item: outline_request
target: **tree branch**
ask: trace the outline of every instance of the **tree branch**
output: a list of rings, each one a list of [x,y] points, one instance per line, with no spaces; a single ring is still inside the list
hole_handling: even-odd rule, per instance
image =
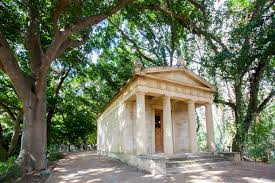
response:
[[[55,95],[53,96],[58,97],[60,91],[65,80],[69,74],[70,70],[71,72],[72,67],[70,65],[69,67],[65,72],[63,76],[61,77],[59,82],[57,86],[55,91]]]
[[[25,93],[23,92],[29,87],[27,78],[26,78],[21,70],[15,57],[4,35],[0,32],[0,58],[1,66],[0,66],[10,78],[16,90],[16,91],[20,98],[24,98]]]
[[[118,3],[112,7],[109,11],[101,14],[87,17],[80,21],[76,24],[72,26],[69,30],[70,34],[73,34],[78,32],[90,26],[97,24],[106,19],[110,16],[114,14],[127,5],[133,2],[135,0],[118,0]]]
[[[186,28],[190,31],[200,36],[201,35],[203,35],[210,45],[215,52],[218,53],[218,50],[214,43],[213,44],[212,40],[216,42],[221,46],[223,50],[225,50],[229,52],[229,50],[225,44],[221,41],[221,39],[208,32],[207,31],[200,28],[193,22],[187,17],[183,15],[180,15],[178,14],[165,9],[157,5],[152,4],[148,5],[146,5],[136,4],[137,7],[143,9],[148,9],[156,11],[158,11],[163,14],[170,17],[172,16],[173,17],[177,20]]]
[[[39,22],[38,24],[39,11],[36,3],[30,2],[28,0],[28,6],[29,22],[30,22],[27,28],[26,37],[26,48],[27,48],[30,59],[29,58],[33,74],[37,76],[39,71],[40,71],[41,62],[41,58],[43,55],[44,54],[41,47],[40,37]]]
[[[257,111],[258,111],[259,114],[267,105],[273,98],[275,95],[275,90],[273,89],[269,94],[262,102],[259,106]]]
[[[101,14],[91,16],[83,18],[83,19],[78,21],[77,23],[63,31],[56,31],[52,42],[46,52],[44,60],[45,64],[46,65],[44,66],[48,68],[53,61],[57,56],[57,54],[61,55],[59,50],[61,46],[69,37],[70,36],[81,31],[90,26],[92,26],[101,22],[106,19],[110,16],[114,14],[118,11],[125,6],[129,4],[135,0],[118,0],[118,3],[112,7],[109,11]],[[80,46],[80,44],[77,45]],[[58,12],[57,15],[59,14]]]
[[[49,107],[47,115],[47,139],[49,136],[49,132],[51,128],[51,124],[52,118],[55,112],[57,102],[57,98],[64,82],[72,68],[73,67],[69,66],[68,70],[66,70],[64,75],[61,77],[59,82],[56,88],[54,95],[54,103],[52,103]]]
[[[115,24],[110,20],[109,21],[110,23],[115,26],[118,31],[123,35],[123,37],[131,43],[132,43],[134,47],[141,57],[145,59],[146,60],[147,60],[152,63],[155,63],[155,61],[149,57],[147,56],[143,53],[142,52],[136,42],[133,40],[127,35],[126,36],[126,32],[125,34],[123,30],[122,30]]]
[[[79,41],[67,39],[67,40],[63,42],[58,51],[56,55],[56,59],[57,58],[62,55],[65,51],[66,49],[71,48],[75,48],[80,46],[84,44],[88,41],[89,37],[89,34],[87,33],[82,36],[82,40],[79,40]]]
[[[234,103],[227,101],[226,101],[219,99],[215,99],[214,102],[216,103],[220,103],[224,105],[226,105],[230,107],[235,111],[236,111],[236,105]]]
[[[65,8],[67,7],[70,1],[68,0],[58,0],[57,3],[54,13],[53,18],[54,32],[57,33],[59,29],[58,28],[58,21],[61,14],[64,9]]]
[[[15,121],[16,119],[15,115],[12,111],[7,105],[0,101],[0,107],[6,111],[10,116],[12,119],[13,120]]]

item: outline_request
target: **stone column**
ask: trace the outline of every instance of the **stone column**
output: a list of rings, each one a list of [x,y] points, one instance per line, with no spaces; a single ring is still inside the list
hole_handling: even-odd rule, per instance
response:
[[[173,132],[172,127],[171,110],[171,100],[169,96],[164,96],[163,99],[163,137],[164,153],[169,155],[173,154]]]
[[[147,154],[146,150],[147,145],[146,138],[147,138],[146,131],[145,110],[145,94],[142,92],[137,92],[136,95],[136,131],[137,153],[138,155]]]
[[[133,154],[133,123],[131,114],[132,112],[133,104],[130,102],[126,102],[125,105],[124,115],[124,119],[121,120],[126,122],[125,123],[123,130],[124,138],[124,153],[129,154]]]
[[[194,153],[197,152],[197,142],[196,137],[197,139],[196,124],[196,117],[195,108],[195,104],[193,100],[190,100],[188,103],[188,121],[189,137],[189,148],[190,152]]]
[[[215,150],[214,134],[213,123],[212,106],[210,103],[208,103],[205,105],[206,117],[206,123],[207,137],[207,141],[208,151],[210,152],[214,152]]]

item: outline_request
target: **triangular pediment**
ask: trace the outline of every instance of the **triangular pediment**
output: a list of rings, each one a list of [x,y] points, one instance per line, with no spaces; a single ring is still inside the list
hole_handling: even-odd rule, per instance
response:
[[[210,89],[214,91],[215,89],[215,87],[211,84],[202,78],[191,71],[184,67],[161,67],[159,68],[150,68],[143,70],[143,72],[142,73],[146,75],[151,76],[158,78],[162,78],[168,80],[182,83],[199,87],[202,87]]]

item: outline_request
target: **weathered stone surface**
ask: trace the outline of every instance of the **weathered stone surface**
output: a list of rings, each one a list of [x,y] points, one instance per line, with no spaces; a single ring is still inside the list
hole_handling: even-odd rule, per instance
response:
[[[99,153],[116,154],[121,154],[121,156],[125,156],[125,161],[132,161],[131,158],[126,158],[132,155],[145,155],[149,156],[156,153],[156,141],[158,145],[163,144],[163,152],[158,152],[166,155],[170,155],[181,152],[197,152],[196,135],[196,125],[195,106],[206,106],[207,141],[210,153],[215,151],[214,135],[211,104],[213,100],[213,93],[216,88],[206,81],[196,75],[184,67],[161,67],[159,68],[150,68],[140,71],[134,75],[115,97],[113,98],[100,115],[97,121],[98,133],[98,149]],[[134,166],[140,166],[140,164],[155,166],[144,160],[138,159],[139,163]],[[156,113],[156,110],[161,111],[161,115]],[[157,134],[155,132],[156,128],[160,129]]]

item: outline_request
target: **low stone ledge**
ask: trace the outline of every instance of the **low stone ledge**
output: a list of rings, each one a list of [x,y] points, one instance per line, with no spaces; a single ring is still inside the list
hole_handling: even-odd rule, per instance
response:
[[[96,154],[107,156],[112,158],[117,159],[129,165],[134,166],[141,170],[148,172],[154,175],[166,175],[166,160],[162,158],[152,156],[138,155],[133,155],[118,153],[106,152],[98,151],[98,153]]]

